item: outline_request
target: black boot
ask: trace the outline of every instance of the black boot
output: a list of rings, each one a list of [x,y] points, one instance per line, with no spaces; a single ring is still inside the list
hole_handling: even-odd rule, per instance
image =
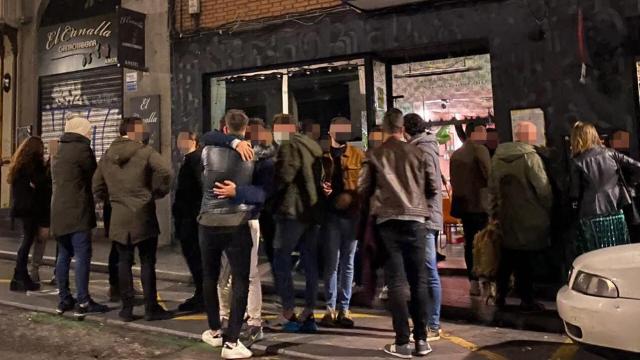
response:
[[[108,293],[109,298],[109,302],[120,302],[121,299],[120,290],[119,286],[114,285],[110,285]]]
[[[178,306],[178,310],[182,312],[202,312],[204,309],[204,305],[203,301],[202,296],[196,294],[192,297],[187,299],[181,304]]]
[[[164,309],[159,304],[155,303],[149,305],[145,305],[145,315],[144,317],[146,321],[152,321],[167,320],[172,318],[172,314]]]
[[[135,317],[133,314],[133,306],[123,306],[119,313],[119,316],[122,321],[127,322],[131,322],[137,319]]]
[[[10,284],[10,290],[15,292],[38,291],[40,288],[40,284],[33,282],[28,273],[24,272],[19,272],[16,270]]]

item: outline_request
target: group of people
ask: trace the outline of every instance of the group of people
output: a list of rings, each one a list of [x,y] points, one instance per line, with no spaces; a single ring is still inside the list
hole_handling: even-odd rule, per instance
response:
[[[498,145],[491,154],[487,144],[487,130],[483,125],[467,126],[465,144],[451,155],[451,180],[453,191],[452,214],[462,220],[465,242],[465,258],[470,284],[470,295],[477,296],[482,292],[478,277],[474,272],[474,237],[491,222],[500,229],[500,254],[497,266],[495,304],[499,307],[505,306],[512,275],[515,279],[515,288],[521,299],[521,311],[544,311],[543,305],[534,299],[534,273],[541,265],[535,263],[538,254],[550,248],[554,237],[565,243],[565,263],[570,266],[576,256],[596,248],[640,241],[628,232],[638,221],[630,217],[629,210],[634,202],[633,189],[640,179],[640,163],[621,153],[605,146],[594,125],[581,122],[574,123],[569,141],[569,161],[560,165],[548,149],[538,146],[538,134],[534,123],[524,121],[516,125],[513,141]],[[590,233],[591,226],[582,225],[595,220],[611,220],[619,232]],[[572,230],[554,228],[554,222]]]
[[[440,338],[441,289],[437,266],[436,242],[443,225],[443,182],[438,141],[421,116],[392,109],[385,114],[381,127],[370,132],[367,152],[351,144],[351,121],[341,116],[330,120],[328,148],[304,134],[296,118],[285,113],[274,116],[271,130],[262,119],[250,118],[241,110],[228,110],[219,129],[199,136],[189,131],[179,133],[176,144],[185,157],[178,173],[173,210],[176,234],[195,285],[195,293],[177,308],[183,312],[206,311],[209,329],[201,335],[204,342],[222,350],[222,357],[229,359],[252,357],[247,346],[262,338],[262,297],[258,259],[261,239],[270,262],[282,308],[280,319],[283,331],[314,333],[320,327],[354,327],[350,311],[357,251],[362,269],[360,279],[365,297],[373,298],[377,286],[376,269],[383,266],[396,337],[383,351],[402,358],[431,353],[429,342]],[[111,220],[105,223],[109,238],[114,244],[110,258],[117,264],[110,280],[122,303],[119,318],[133,322],[135,291],[131,269],[136,247],[139,251],[146,321],[168,319],[172,315],[157,303],[155,267],[159,230],[154,201],[169,194],[174,180],[171,165],[145,143],[145,125],[140,118],[123,118],[119,136],[97,163],[90,145],[91,125],[87,119],[74,117],[67,121],[56,153],[45,163],[43,140],[36,137],[27,138],[15,153],[9,177],[12,187],[12,216],[23,219],[24,233],[10,290],[19,291],[37,290],[40,284],[26,268],[31,244],[51,234],[57,239],[58,253],[55,271],[60,298],[57,313],[72,311],[78,317],[110,310],[92,300],[88,290],[91,255],[91,230],[96,227],[95,202],[103,202]],[[472,295],[480,294],[478,280],[473,271],[473,236],[490,223],[499,224],[502,235],[496,305],[504,305],[513,272],[524,310],[539,310],[542,306],[533,300],[532,253],[550,246],[550,213],[553,202],[553,188],[545,163],[534,145],[537,138],[534,124],[522,121],[516,129],[514,142],[500,144],[492,156],[487,146],[487,130],[482,126],[467,125],[465,144],[451,156],[452,215],[462,219],[466,244],[465,253]],[[577,122],[571,136],[573,195],[580,218],[610,215],[622,211],[620,181],[621,174],[640,175],[640,163],[603,147],[593,125]],[[293,282],[294,252],[299,252],[306,283],[303,310],[296,314]],[[317,323],[314,313],[320,277],[324,278],[325,316]],[[75,258],[76,298],[69,290],[69,264]]]

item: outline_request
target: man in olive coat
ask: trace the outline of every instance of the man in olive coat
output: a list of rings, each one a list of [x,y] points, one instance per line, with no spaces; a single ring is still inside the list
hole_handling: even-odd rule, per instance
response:
[[[151,147],[143,144],[145,129],[143,121],[139,118],[124,118],[120,126],[120,137],[115,140],[101,159],[93,179],[93,192],[96,199],[103,200],[108,196],[112,207],[112,214],[110,228],[110,239],[116,243],[119,256],[119,279],[122,303],[121,318],[126,321],[134,320],[133,311],[134,289],[131,269],[133,262],[134,248],[138,248],[142,272],[141,277],[145,302],[145,317],[147,321],[166,319],[171,316],[157,303],[155,268],[159,230],[155,202],[169,193],[173,175],[170,165]]]
[[[56,237],[58,246],[58,256],[56,266],[56,273],[60,302],[56,311],[60,314],[75,308],[75,317],[82,317],[89,313],[106,312],[108,308],[93,301],[90,296],[88,287],[89,283],[90,264],[92,252],[91,245],[91,231],[96,225],[95,208],[91,188],[91,179],[96,167],[96,160],[90,145],[91,124],[86,118],[74,117],[66,121],[65,132],[60,139],[59,149],[53,159],[52,172],[53,190],[51,208],[51,234]],[[76,259],[75,274],[77,297],[77,302],[72,296],[69,289],[69,269],[72,256]]]

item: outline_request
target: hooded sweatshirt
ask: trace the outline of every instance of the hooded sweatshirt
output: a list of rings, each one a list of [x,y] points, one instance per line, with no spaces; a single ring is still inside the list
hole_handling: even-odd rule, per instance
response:
[[[518,142],[512,142],[499,145],[492,161],[492,168],[489,183],[492,216],[498,219],[503,235],[502,246],[508,249],[517,250],[540,250],[550,246],[550,214],[552,203],[552,190],[542,161],[533,146]]]
[[[104,201],[108,196],[111,202],[112,214],[110,229],[110,239],[126,245],[129,238],[133,244],[158,236],[160,232],[156,215],[155,200],[163,197],[169,193],[173,175],[170,165],[151,147],[124,137],[120,137],[113,142],[98,164],[98,168],[93,178],[93,193],[96,198]]]
[[[324,203],[321,184],[324,174],[322,164],[322,158],[323,152],[319,144],[307,136],[300,134],[293,134],[290,140],[279,145],[275,171],[275,216],[307,222],[320,223],[322,219]]]
[[[439,155],[439,145],[435,135],[425,132],[415,136],[410,140],[410,144],[415,145],[425,153],[429,159],[427,170],[427,181],[431,182],[430,188],[438,189],[434,196],[427,198],[427,201],[429,214],[426,220],[426,225],[428,229],[442,231],[443,216],[442,213],[442,179]]]

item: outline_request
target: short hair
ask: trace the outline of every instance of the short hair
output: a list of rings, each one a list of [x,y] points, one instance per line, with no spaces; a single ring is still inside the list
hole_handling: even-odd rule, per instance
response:
[[[475,130],[477,126],[481,126],[482,124],[477,123],[473,121],[469,121],[466,125],[465,130],[465,134],[467,138],[467,139],[471,137],[472,134]]]
[[[375,132],[382,132],[383,130],[383,129],[381,125],[377,125],[375,126],[369,131],[370,133]]]
[[[249,119],[248,124],[249,126],[253,126],[257,125],[259,126],[266,127],[265,121],[263,119],[255,117]]]
[[[294,125],[298,126],[298,122],[296,118],[293,115],[289,114],[278,114],[274,116],[273,120],[273,124],[276,125]]]
[[[404,120],[405,132],[411,136],[415,136],[425,132],[427,127],[427,123],[423,119],[422,117],[415,113],[411,113],[404,116]]]
[[[598,133],[594,125],[590,123],[583,122],[577,121],[574,125],[571,132],[571,151],[573,156],[576,156],[592,148],[602,146]]]
[[[124,136],[137,125],[140,124],[145,125],[143,120],[139,117],[138,117],[132,116],[134,117],[126,117],[122,118],[122,119],[119,126],[119,135]]]
[[[246,115],[244,111],[236,109],[231,109],[226,112],[224,119],[225,125],[231,132],[241,132],[247,127],[249,120],[248,116]]]
[[[384,116],[383,121],[383,128],[386,132],[395,134],[401,132],[404,126],[404,122],[403,115],[402,111],[396,108],[387,111]]]
[[[351,121],[345,117],[344,117],[338,116],[340,117],[334,117],[330,122],[331,125],[337,124],[340,125],[351,125]]]

